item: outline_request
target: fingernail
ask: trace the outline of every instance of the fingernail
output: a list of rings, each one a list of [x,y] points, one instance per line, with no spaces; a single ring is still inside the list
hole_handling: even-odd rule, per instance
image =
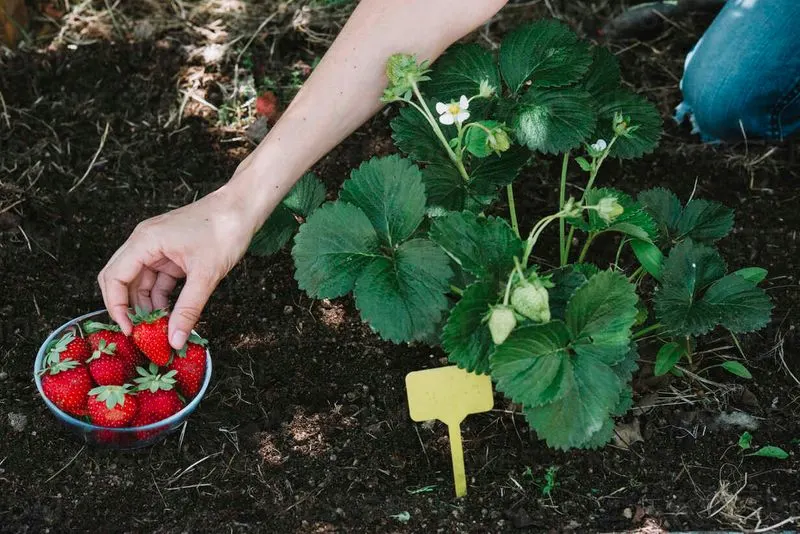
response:
[[[171,345],[177,350],[181,349],[185,345],[188,338],[188,333],[184,331],[180,330],[176,330],[172,335],[171,340]]]

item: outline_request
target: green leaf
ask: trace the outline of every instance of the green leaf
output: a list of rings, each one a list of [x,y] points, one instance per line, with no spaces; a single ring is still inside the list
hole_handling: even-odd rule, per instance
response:
[[[664,324],[674,333],[680,335],[698,335],[708,332],[718,323],[718,318],[712,307],[697,297],[700,290],[722,277],[726,268],[725,262],[714,248],[699,244],[687,240],[674,247],[664,262],[662,272],[662,286],[655,296],[654,301],[656,314],[660,322]]]
[[[682,335],[701,335],[720,325],[734,332],[751,332],[768,324],[773,305],[764,291],[751,282],[735,274],[725,275],[725,264],[718,252],[712,247],[696,243],[689,239],[675,246],[664,263],[662,288],[655,296],[655,308],[657,316],[672,332]]]
[[[484,128],[478,127],[470,127],[467,131],[464,138],[464,145],[470,153],[479,158],[484,158],[495,153],[488,143],[489,134]],[[502,125],[499,121],[486,120],[484,121],[477,121],[471,124],[480,124],[490,131]]]
[[[577,37],[566,25],[554,20],[542,20],[523,26],[508,34],[501,44],[500,55],[500,68],[503,76],[512,92],[518,92],[524,83],[530,79],[533,87],[557,87],[572,84],[581,78],[589,68],[592,58],[587,45],[578,41]]]
[[[757,451],[746,456],[750,456],[765,457],[779,459],[783,460],[789,458],[789,454],[784,450],[779,447],[773,446],[764,446]]]
[[[513,127],[519,143],[526,146],[530,149],[550,154],[562,153],[579,146],[593,132],[597,120],[589,93],[579,88],[553,89],[541,89],[531,88],[523,97],[513,121]]]
[[[495,349],[489,330],[483,319],[491,306],[498,301],[498,290],[495,284],[481,281],[472,284],[465,290],[461,298],[449,315],[442,334],[442,347],[447,352],[449,361],[470,372],[481,374],[489,374],[489,355]]]
[[[618,377],[610,367],[589,355],[578,354],[571,359],[574,372],[574,382],[571,389],[559,400],[543,406],[523,408],[527,420],[541,438],[545,440],[549,446],[565,450],[586,445],[596,433],[600,431],[608,424],[609,414],[618,404],[622,385]]]
[[[752,375],[746,367],[742,364],[736,361],[729,361],[724,362],[721,367],[730,373],[737,376],[748,379],[753,379]]]
[[[637,200],[643,207],[654,219],[658,228],[661,244],[666,245],[671,244],[671,237],[676,233],[678,222],[682,213],[682,207],[680,201],[674,193],[664,188],[655,188],[638,193]]]
[[[492,376],[496,383],[496,389],[502,392],[514,402],[521,403],[528,407],[536,407],[551,403],[564,397],[567,392],[576,388],[568,348],[570,338],[569,333],[564,323],[556,320],[545,324],[528,326],[516,329],[503,344],[497,347],[490,359]]]
[[[690,238],[697,242],[710,244],[720,239],[729,233],[733,225],[733,211],[717,202],[702,200],[690,200],[683,209],[675,194],[663,188],[656,188],[640,193],[638,200],[656,221],[661,238],[659,242],[664,246]]]
[[[379,248],[380,242],[368,218],[357,206],[338,201],[326,204],[312,214],[297,234],[292,252],[296,268],[295,275],[300,288],[304,290],[313,298],[335,298],[346,294],[352,290],[357,279],[367,265],[375,259],[381,257]]]
[[[324,202],[326,194],[325,187],[314,173],[308,172],[300,179],[253,237],[248,249],[249,253],[258,256],[269,256],[279,251],[291,238],[298,229],[300,225],[295,216],[306,218]]]
[[[644,269],[657,280],[661,281],[661,275],[664,256],[660,249],[652,243],[636,239],[630,241],[632,250]]]
[[[469,175],[471,179],[471,187],[477,195],[485,195],[493,192],[497,188],[506,186],[514,181],[523,167],[530,161],[530,152],[523,147],[513,145],[509,150],[499,155],[492,155],[478,160],[470,166]]]
[[[624,209],[623,213],[610,223],[601,218],[596,210],[588,210],[588,224],[585,220],[575,221],[568,221],[587,231],[595,232],[610,231],[616,231],[644,241],[649,241],[657,237],[657,230],[655,221],[643,208],[639,203],[635,201],[628,195],[619,190],[611,188],[593,188],[586,192],[584,199],[586,205],[595,205],[602,199],[610,196],[615,197],[617,201]]]
[[[390,124],[392,131],[392,138],[397,148],[417,162],[435,163],[451,165],[448,154],[435,134],[431,126],[422,114],[412,107],[404,107],[399,110],[398,116],[393,119]]]
[[[736,271],[730,274],[737,275],[754,284],[758,284],[766,279],[768,272],[767,270],[759,267],[750,267],[748,268],[743,268]]]
[[[425,189],[428,207],[440,207],[452,211],[460,211],[464,209],[469,193],[465,181],[453,165],[449,163],[428,164],[422,171],[422,177]]]
[[[690,238],[697,242],[712,243],[726,236],[733,227],[733,211],[719,203],[700,199],[688,201],[677,223],[677,229],[678,239]]]
[[[590,356],[609,365],[613,365],[623,359],[628,352],[631,335],[630,330],[635,320],[637,313],[636,305],[638,300],[634,286],[621,274],[610,271],[603,271],[590,278],[587,283],[575,291],[567,306],[566,322],[573,339],[573,349],[579,355]]]
[[[379,158],[373,157],[351,173],[351,178],[343,184],[340,200],[358,206],[369,219],[384,244],[393,247],[408,238],[421,223],[425,213],[426,196],[420,171],[412,162],[396,155]]]
[[[773,305],[767,294],[760,288],[740,276],[732,274],[724,277],[710,286],[703,297],[703,301],[714,307],[718,315],[718,322],[730,331],[736,333],[745,333],[758,330],[767,325],[770,319]]]
[[[741,449],[744,450],[751,448],[752,439],[752,435],[747,431],[742,433],[739,439],[738,444]]]
[[[583,157],[578,157],[574,159],[579,165],[583,171],[590,172],[592,171],[592,165]]]
[[[662,130],[662,120],[656,108],[648,101],[642,97],[622,89],[600,95],[597,100],[597,127],[593,136],[594,139],[610,139],[614,136],[612,123],[614,114],[618,112],[626,117],[630,117],[630,126],[635,126],[636,130],[630,133],[628,137],[619,137],[610,151],[611,156],[623,159],[637,158],[654,150],[658,143]]]
[[[280,250],[291,238],[300,226],[291,210],[290,210],[283,204],[279,204],[266,221],[253,237],[248,248],[248,253],[257,256],[269,256],[274,254]]]
[[[554,286],[548,289],[549,297],[549,304],[552,318],[557,319],[564,319],[567,303],[577,289],[585,284],[588,280],[587,276],[576,270],[571,264],[553,271],[551,281]]]
[[[436,243],[466,271],[478,277],[490,276],[496,279],[507,275],[514,266],[513,258],[522,256],[522,243],[504,219],[493,217],[481,217],[469,212],[455,212],[433,220],[429,235],[430,239]]]
[[[424,239],[412,239],[400,245],[395,251],[392,258],[382,257],[375,259],[365,267],[355,284],[354,293],[356,304],[362,316],[383,338],[397,343],[424,339],[434,332],[443,312],[449,306],[445,294],[449,291],[449,281],[452,275],[447,255],[433,243]]]
[[[592,62],[586,75],[583,81],[583,86],[593,97],[598,98],[617,89],[620,83],[620,70],[619,63],[615,55],[607,49],[603,47],[594,47],[592,50]]]
[[[676,342],[670,342],[663,345],[657,354],[654,370],[654,376],[662,376],[671,370],[680,360],[685,353],[685,348]]]
[[[457,99],[462,95],[470,97],[478,94],[481,82],[486,81],[498,91],[500,87],[500,79],[496,63],[491,52],[474,43],[451,46],[435,63],[429,81],[422,84],[422,92],[427,96],[434,97],[440,101],[448,101]]]
[[[313,172],[306,172],[290,191],[288,195],[283,199],[282,204],[296,215],[306,218],[324,202],[326,197],[326,193],[325,186]]]

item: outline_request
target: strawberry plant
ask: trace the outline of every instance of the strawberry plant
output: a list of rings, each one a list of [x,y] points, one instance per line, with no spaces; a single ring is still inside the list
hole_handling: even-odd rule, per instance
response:
[[[362,319],[388,341],[439,343],[451,362],[471,372],[490,374],[497,389],[520,406],[531,427],[553,448],[600,447],[612,439],[614,419],[632,406],[631,377],[637,369],[639,345],[643,339],[657,339],[656,373],[677,372],[681,359],[691,363],[696,338],[720,326],[734,333],[758,330],[768,323],[773,304],[759,285],[767,272],[752,267],[731,272],[714,244],[732,230],[733,212],[716,202],[691,198],[685,205],[664,188],[633,195],[594,183],[607,158],[632,159],[653,151],[661,134],[661,119],[650,102],[622,87],[617,59],[604,48],[591,48],[559,21],[541,21],[518,28],[505,38],[496,54],[476,44],[454,46],[432,66],[400,53],[387,62],[388,86],[382,100],[401,107],[391,123],[394,143],[403,154],[372,158],[353,171],[335,201],[324,203],[324,188],[310,175],[303,179],[254,240],[251,252],[269,254],[281,247],[299,227],[292,250],[299,286],[315,299],[334,298],[352,294]],[[537,221],[521,221],[515,208],[514,185],[526,165],[537,155],[562,155],[558,205]],[[618,239],[614,262],[602,264],[594,243],[607,234]],[[566,178],[571,165],[585,173],[581,195],[567,197]],[[538,245],[546,231],[557,232],[559,246],[552,258],[540,259]]]

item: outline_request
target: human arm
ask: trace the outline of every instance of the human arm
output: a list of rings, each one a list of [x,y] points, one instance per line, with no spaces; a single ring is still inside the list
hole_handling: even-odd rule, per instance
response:
[[[304,172],[357,128],[380,108],[380,97],[387,83],[384,72],[387,59],[397,52],[415,54],[421,59],[435,59],[452,43],[482,24],[505,4],[507,0],[362,0],[335,41],[275,126],[257,148],[241,163],[228,183],[199,201],[141,223],[99,274],[98,279],[106,306],[113,319],[129,334],[132,325],[126,314],[130,304],[146,307],[165,307],[178,279],[186,277],[186,283],[175,304],[169,326],[170,343],[176,348],[183,346],[213,290],[244,254],[252,236]]]

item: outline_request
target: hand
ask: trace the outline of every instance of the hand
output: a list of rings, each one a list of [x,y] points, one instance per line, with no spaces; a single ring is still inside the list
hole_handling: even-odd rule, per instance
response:
[[[131,332],[132,324],[127,314],[129,306],[138,306],[148,310],[168,307],[168,297],[176,286],[178,280],[185,277],[186,282],[172,311],[169,324],[169,342],[176,350],[183,347],[211,294],[221,280],[234,266],[245,252],[257,224],[243,207],[243,203],[227,190],[223,188],[196,202],[140,223],[126,242],[118,249],[97,277],[107,310],[128,336]]]

